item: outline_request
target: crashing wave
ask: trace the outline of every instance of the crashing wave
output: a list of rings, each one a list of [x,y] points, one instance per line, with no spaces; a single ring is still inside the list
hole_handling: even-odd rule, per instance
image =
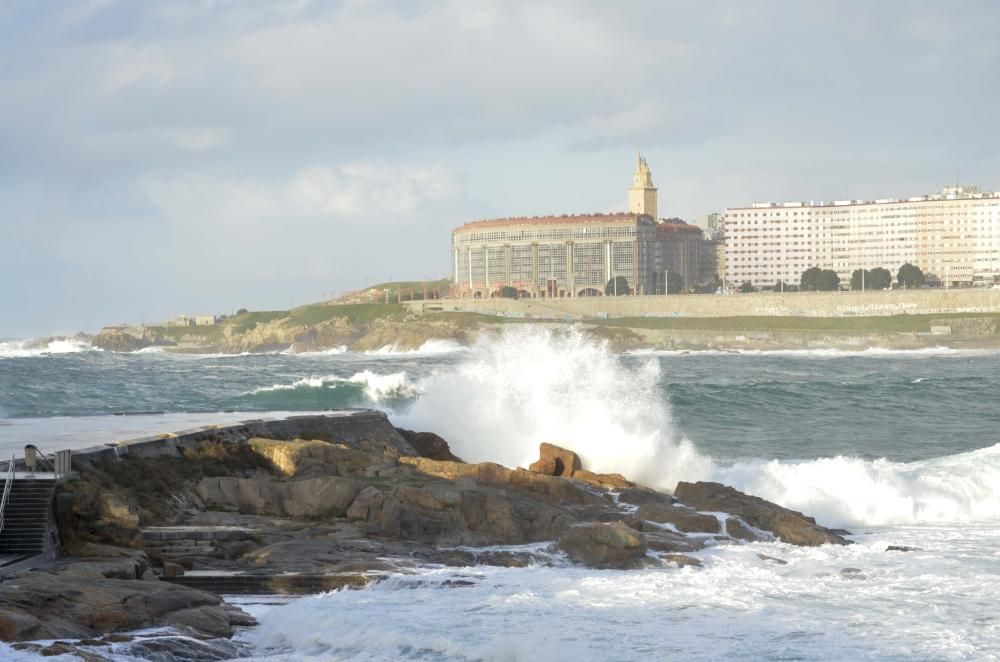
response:
[[[0,342],[0,358],[20,358],[51,355],[102,351],[88,342],[83,340],[70,338],[71,339],[58,339],[43,341],[31,339]]]
[[[334,375],[305,377],[288,384],[275,384],[271,386],[257,388],[247,392],[243,395],[254,395],[271,392],[305,389],[337,388],[346,385],[357,385],[362,387],[365,396],[374,403],[390,399],[398,399],[414,397],[419,393],[419,387],[410,381],[405,371],[383,375],[366,370],[346,378]]]
[[[645,484],[672,492],[678,481],[714,480],[811,515],[826,526],[880,525],[929,522],[980,521],[1000,518],[1000,444],[971,452],[911,463],[838,457],[799,462],[761,460],[725,466],[703,454],[679,432],[661,387],[660,364],[654,359],[627,366],[605,343],[596,342],[577,330],[557,331],[536,327],[517,327],[479,340],[462,362],[423,381],[421,396],[407,413],[396,417],[401,426],[435,431],[449,440],[455,453],[470,461],[496,461],[509,466],[526,466],[535,459],[539,442],[548,441],[574,449],[592,471],[619,473]]]

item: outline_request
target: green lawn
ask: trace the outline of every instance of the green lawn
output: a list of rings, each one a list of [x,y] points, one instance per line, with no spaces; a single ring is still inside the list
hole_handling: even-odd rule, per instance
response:
[[[969,313],[963,314],[908,315],[852,317],[741,316],[702,318],[678,317],[641,317],[619,318],[598,321],[596,324],[649,329],[737,330],[778,330],[903,332],[930,332],[930,321],[938,319],[1000,317],[996,315]]]
[[[402,316],[405,312],[405,308],[399,304],[372,303],[374,304],[317,304],[304,306],[294,309],[288,313],[289,323],[295,325],[312,325],[327,321],[338,317],[345,318],[352,324],[359,324],[368,323],[376,319]]]

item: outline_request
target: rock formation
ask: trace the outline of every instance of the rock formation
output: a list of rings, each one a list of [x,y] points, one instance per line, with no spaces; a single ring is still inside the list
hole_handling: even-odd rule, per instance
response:
[[[679,483],[673,497],[631,482],[619,475],[587,472],[576,452],[547,443],[541,444],[539,460],[528,470],[489,463],[466,464],[457,459],[444,440],[434,434],[395,430],[371,416],[358,430],[322,435],[322,439],[277,439],[222,436],[178,443],[164,438],[162,449],[143,445],[141,453],[107,454],[80,464],[80,479],[63,484],[56,502],[62,540],[78,558],[46,572],[31,573],[0,583],[0,638],[7,640],[85,636],[157,625],[173,625],[212,636],[226,636],[248,619],[205,591],[322,590],[357,587],[423,563],[522,565],[571,561],[596,568],[697,567],[701,561],[692,555],[707,545],[776,538],[795,545],[844,544],[849,541],[804,515],[715,483]],[[215,585],[205,574],[184,575],[188,569],[220,573]],[[507,550],[475,547],[551,543]],[[293,571],[295,581],[277,581]],[[299,421],[297,430],[308,430],[308,422]]]

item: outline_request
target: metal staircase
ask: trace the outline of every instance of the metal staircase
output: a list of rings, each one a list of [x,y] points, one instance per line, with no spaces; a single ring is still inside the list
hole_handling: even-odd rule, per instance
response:
[[[46,551],[46,539],[49,529],[49,518],[56,482],[55,475],[29,476],[20,475],[9,476],[5,487],[10,486],[0,519],[0,556],[30,556],[40,554]]]

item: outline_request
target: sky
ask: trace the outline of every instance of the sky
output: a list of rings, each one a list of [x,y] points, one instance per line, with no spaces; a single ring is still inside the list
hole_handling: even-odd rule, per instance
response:
[[[174,315],[288,308],[381,281],[443,278],[450,270],[450,230],[465,222],[494,217],[623,210],[637,151],[648,159],[659,194],[659,215],[695,221],[713,211],[757,201],[908,197],[960,182],[1000,191],[1000,39],[1000,4],[988,1],[686,2],[499,0],[421,2],[178,0],[168,2],[0,0],[0,339],[97,330],[104,324],[164,320]]]

